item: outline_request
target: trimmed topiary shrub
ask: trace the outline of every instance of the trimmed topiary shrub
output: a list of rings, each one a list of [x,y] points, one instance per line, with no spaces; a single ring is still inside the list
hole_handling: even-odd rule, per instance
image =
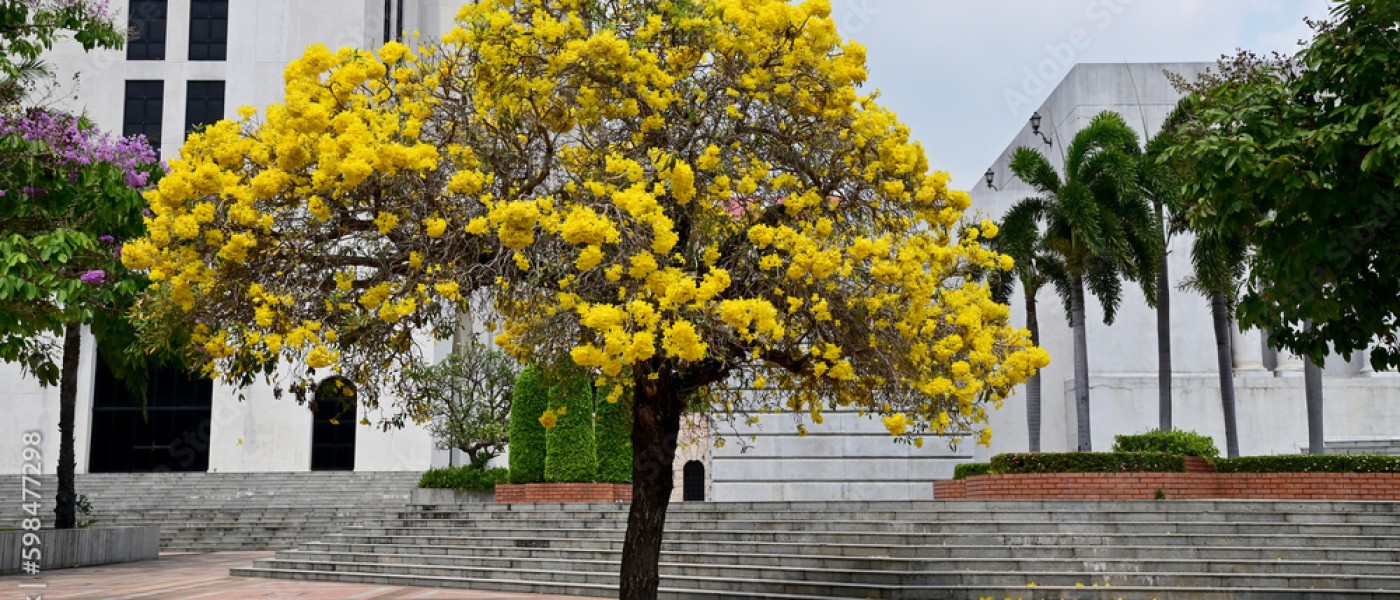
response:
[[[518,484],[543,482],[546,458],[546,431],[539,422],[540,417],[549,407],[549,386],[542,369],[534,364],[525,367],[518,375],[513,389],[509,433],[509,471],[511,483]]]
[[[959,480],[974,476],[990,474],[990,463],[985,463],[973,462],[971,463],[962,463],[955,466],[953,476],[953,480]]]
[[[1280,455],[1278,456],[1253,456],[1219,460],[1215,462],[1218,473],[1296,473],[1300,472],[1367,473],[1400,473],[1400,456],[1376,455]]]
[[[990,472],[995,474],[1106,472],[1181,472],[1185,471],[1183,455],[1162,453],[1087,453],[1051,453],[1001,454],[993,457],[990,464]]]
[[[632,479],[632,468],[633,454],[631,440],[631,431],[632,415],[630,409],[630,398],[625,397],[614,403],[607,402],[600,392],[597,402],[595,430],[598,468],[597,481],[605,483],[630,483]]]
[[[592,382],[586,372],[572,368],[561,368],[556,371],[550,390],[550,409],[555,419],[555,425],[547,430],[544,472],[544,481],[554,483],[583,482],[595,482],[598,474],[598,462],[594,423],[594,404]]]
[[[1171,431],[1153,431],[1132,435],[1116,435],[1113,452],[1152,452],[1176,454],[1201,457],[1211,461],[1219,458],[1219,451],[1212,438],[1192,431],[1173,430]]]
[[[460,466],[428,470],[420,479],[418,488],[451,489],[462,491],[472,491],[487,492],[494,491],[496,485],[508,483],[510,479],[510,473],[505,469],[482,469],[469,466]]]

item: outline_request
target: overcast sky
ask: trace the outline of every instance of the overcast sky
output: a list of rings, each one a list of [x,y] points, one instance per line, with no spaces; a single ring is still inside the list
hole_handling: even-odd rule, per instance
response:
[[[843,35],[866,45],[871,75],[866,87],[880,89],[883,103],[896,111],[924,145],[933,169],[951,171],[955,187],[970,189],[1073,64],[1080,62],[1156,62],[1211,61],[1238,48],[1295,52],[1298,39],[1311,38],[1303,17],[1326,17],[1329,4],[1326,0],[832,0],[833,14]]]

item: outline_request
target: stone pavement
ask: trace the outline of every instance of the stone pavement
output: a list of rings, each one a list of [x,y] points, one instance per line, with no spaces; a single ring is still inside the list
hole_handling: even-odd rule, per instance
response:
[[[159,560],[49,571],[38,578],[23,576],[0,576],[0,595],[15,593],[16,598],[41,596],[45,600],[118,600],[134,599],[165,600],[254,600],[269,599],[340,600],[578,600],[568,596],[375,585],[258,579],[229,576],[229,568],[248,566],[254,559],[271,557],[274,552],[220,552],[201,554],[163,554]],[[19,584],[46,583],[45,589],[19,590]]]

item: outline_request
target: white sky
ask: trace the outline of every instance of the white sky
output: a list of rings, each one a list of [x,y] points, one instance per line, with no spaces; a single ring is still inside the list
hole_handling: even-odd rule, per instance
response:
[[[1298,40],[1312,37],[1302,18],[1327,16],[1328,0],[830,0],[841,34],[867,46],[870,74],[866,89],[880,89],[883,103],[896,111],[927,151],[932,168],[951,172],[955,187],[970,188],[1075,62],[1157,62],[1212,61],[1237,48],[1294,53]]]

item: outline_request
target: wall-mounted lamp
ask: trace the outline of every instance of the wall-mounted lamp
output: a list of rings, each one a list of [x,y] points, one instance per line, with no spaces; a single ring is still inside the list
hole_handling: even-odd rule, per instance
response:
[[[1042,117],[1037,110],[1030,119],[1030,122],[1033,134],[1039,135],[1046,145],[1053,145],[1052,139],[1041,133],[1040,128]]]
[[[998,187],[993,184],[995,175],[993,170],[990,168],[985,172],[984,176],[987,187],[993,190],[1000,191]]]

